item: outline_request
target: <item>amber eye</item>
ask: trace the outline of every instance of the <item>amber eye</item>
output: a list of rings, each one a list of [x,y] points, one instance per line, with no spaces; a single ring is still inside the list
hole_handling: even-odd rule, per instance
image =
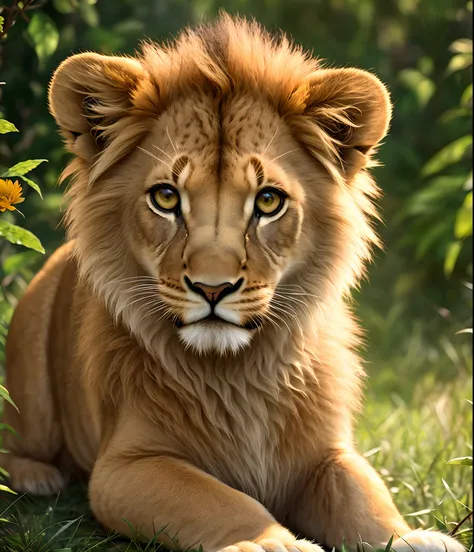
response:
[[[162,211],[167,212],[175,211],[179,208],[180,199],[178,191],[172,186],[168,184],[161,184],[153,187],[149,192],[149,194],[152,206]]]
[[[274,188],[264,188],[257,196],[255,202],[256,213],[261,216],[269,216],[274,215],[280,211],[283,206],[285,201],[286,195],[280,191]]]

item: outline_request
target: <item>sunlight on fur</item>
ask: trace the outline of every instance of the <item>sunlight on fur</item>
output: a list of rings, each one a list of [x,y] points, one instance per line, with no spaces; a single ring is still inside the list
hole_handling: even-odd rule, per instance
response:
[[[320,546],[355,549],[359,540],[383,548],[394,535],[393,550],[400,552],[460,552],[463,548],[454,538],[434,532],[412,532],[375,469],[354,449],[353,420],[360,408],[363,370],[356,352],[361,334],[346,300],[358,284],[378,240],[373,228],[379,191],[368,171],[375,164],[374,155],[390,124],[391,106],[387,90],[375,75],[357,68],[329,69],[282,35],[274,38],[255,23],[223,15],[216,22],[185,30],[169,45],[146,43],[134,57],[81,53],[63,61],[53,76],[49,92],[50,108],[73,158],[62,178],[70,178],[66,218],[68,242],[52,255],[26,291],[13,316],[6,347],[6,384],[20,412],[5,404],[5,419],[23,438],[4,432],[4,447],[12,452],[0,459],[18,492],[56,493],[79,473],[89,475],[90,508],[104,528],[130,535],[133,527],[147,541],[159,526],[176,535],[183,549],[202,547],[204,552],[323,552]],[[172,545],[164,532],[157,540]]]

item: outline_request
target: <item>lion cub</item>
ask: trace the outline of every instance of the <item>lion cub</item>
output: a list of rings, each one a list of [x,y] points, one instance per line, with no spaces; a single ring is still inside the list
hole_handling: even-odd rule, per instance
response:
[[[75,470],[89,473],[90,505],[98,520],[107,528],[130,534],[130,524],[147,540],[165,526],[159,537],[167,546],[202,547],[205,552],[320,552],[319,545],[355,547],[360,540],[381,548],[394,536],[393,548],[400,552],[419,551],[459,552],[463,547],[443,533],[410,530],[374,469],[353,448],[352,419],[360,400],[361,367],[353,349],[359,333],[344,300],[359,278],[377,240],[370,222],[377,189],[368,172],[376,146],[387,132],[391,111],[388,93],[376,76],[358,69],[327,69],[285,38],[273,39],[256,24],[222,15],[215,23],[183,32],[171,46],[146,45],[138,57],[109,57],[88,52],[70,57],[56,71],[49,90],[50,107],[73,158],[63,177],[72,176],[67,213],[68,243],[54,253],[29,287],[16,309],[7,344],[7,385],[20,413],[6,405],[5,419],[23,438],[4,435],[10,453],[2,459],[15,489],[38,494],[58,493]]]

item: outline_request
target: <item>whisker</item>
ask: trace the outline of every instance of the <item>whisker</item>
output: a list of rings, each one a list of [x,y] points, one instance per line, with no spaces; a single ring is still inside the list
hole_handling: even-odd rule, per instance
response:
[[[270,159],[270,163],[272,163],[281,158],[287,155],[296,151],[298,150],[296,149],[292,149],[294,150],[290,150],[278,156],[271,160]]]
[[[152,309],[146,313],[143,317],[143,319],[147,318],[148,316],[152,316],[158,313],[164,309],[164,313],[158,318],[158,322],[159,321],[166,317],[169,313],[170,309],[169,307],[165,308],[163,307],[159,307],[161,308],[156,308]]]
[[[282,289],[283,295],[284,296],[297,296],[312,297],[319,300],[322,300],[322,297],[316,295],[308,292],[301,293],[297,292],[287,292],[283,290]],[[278,294],[280,292],[276,291],[274,293]]]
[[[172,171],[172,169],[170,165],[160,158],[154,155],[150,152],[139,146],[137,146],[137,148],[154,159],[161,162],[162,163],[169,168],[170,171]]]
[[[127,288],[123,290],[121,290],[121,293],[132,293],[133,291],[146,289],[147,290],[152,291],[156,293],[158,293],[158,286],[152,283],[139,283]]]
[[[318,310],[320,314],[323,321],[325,320],[325,316],[324,312],[319,303],[313,304],[308,304],[294,297],[286,295],[282,295],[277,293],[275,294],[279,299],[284,299],[302,304],[310,318],[314,321],[314,311],[310,308],[315,306]],[[304,295],[302,294],[296,294],[299,295]],[[317,296],[313,296],[317,298]],[[308,294],[311,295],[313,294]]]
[[[267,303],[265,299],[258,299],[258,298],[251,301],[243,303],[242,302],[238,300],[230,302],[227,302],[223,303],[223,306],[238,305],[245,305],[245,307],[251,307],[256,306],[258,305],[263,306]]]
[[[272,324],[276,329],[281,330],[281,328],[279,324],[274,320],[271,313],[265,313],[263,316],[264,319]]]
[[[167,152],[156,145],[152,144],[152,147],[156,148],[158,150],[165,155],[172,161],[173,161],[173,157],[168,154]]]
[[[286,299],[293,302],[298,303],[304,306],[305,307],[309,307],[309,305],[300,299],[298,299],[292,296],[284,295],[276,293],[273,295],[281,299]]]
[[[121,279],[111,280],[104,285],[108,285],[128,282],[135,281],[150,280],[158,282],[159,281],[157,278],[149,276],[137,276],[135,277],[129,277]]]
[[[156,298],[152,297],[148,292],[142,291],[131,297],[126,301],[124,305],[120,307],[121,312],[122,311],[128,308],[129,308],[136,303],[142,301],[144,304],[148,297],[151,300],[147,303],[154,303],[156,302]]]
[[[297,316],[291,309],[285,308],[287,306],[280,303],[273,302],[271,306],[271,308],[273,308],[278,311],[288,315],[292,317],[293,319],[298,320]]]
[[[287,328],[289,333],[291,334],[291,330],[289,326],[286,321],[285,321],[283,317],[281,317],[278,313],[274,312],[271,314],[278,320],[284,323]],[[280,329],[282,328],[280,327],[279,327]]]
[[[167,136],[174,150],[176,155],[178,154],[178,151],[170,136],[168,126],[166,126],[166,130]]]
[[[161,292],[162,297],[166,297],[168,299],[180,301],[185,301],[189,304],[194,305],[202,305],[202,303],[191,299],[170,293],[169,294],[168,289],[166,293],[162,291]]]
[[[287,315],[292,317],[295,321],[296,322],[301,333],[302,334],[304,333],[299,319],[295,313],[290,309],[292,308],[284,304],[284,306],[289,308],[285,308],[280,304],[282,303],[272,302],[271,304],[272,308]]]
[[[279,128],[278,125],[273,135],[268,144],[264,150],[261,155],[263,156],[267,152],[274,140],[278,132]]]

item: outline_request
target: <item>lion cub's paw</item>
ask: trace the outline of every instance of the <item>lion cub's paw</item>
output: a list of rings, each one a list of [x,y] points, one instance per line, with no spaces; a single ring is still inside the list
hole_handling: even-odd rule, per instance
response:
[[[426,530],[415,530],[392,542],[392,549],[396,552],[465,552],[464,546],[453,538],[441,532]]]
[[[23,493],[27,492],[39,496],[53,495],[64,489],[66,485],[65,479],[61,472],[55,466],[31,459],[18,457],[9,458],[8,466],[8,470],[10,477],[10,484],[13,489],[19,493]]]
[[[316,544],[306,540],[295,540],[290,543],[284,543],[278,539],[266,538],[255,542],[247,541],[243,541],[231,546],[226,547],[218,552],[323,552],[322,548]]]

